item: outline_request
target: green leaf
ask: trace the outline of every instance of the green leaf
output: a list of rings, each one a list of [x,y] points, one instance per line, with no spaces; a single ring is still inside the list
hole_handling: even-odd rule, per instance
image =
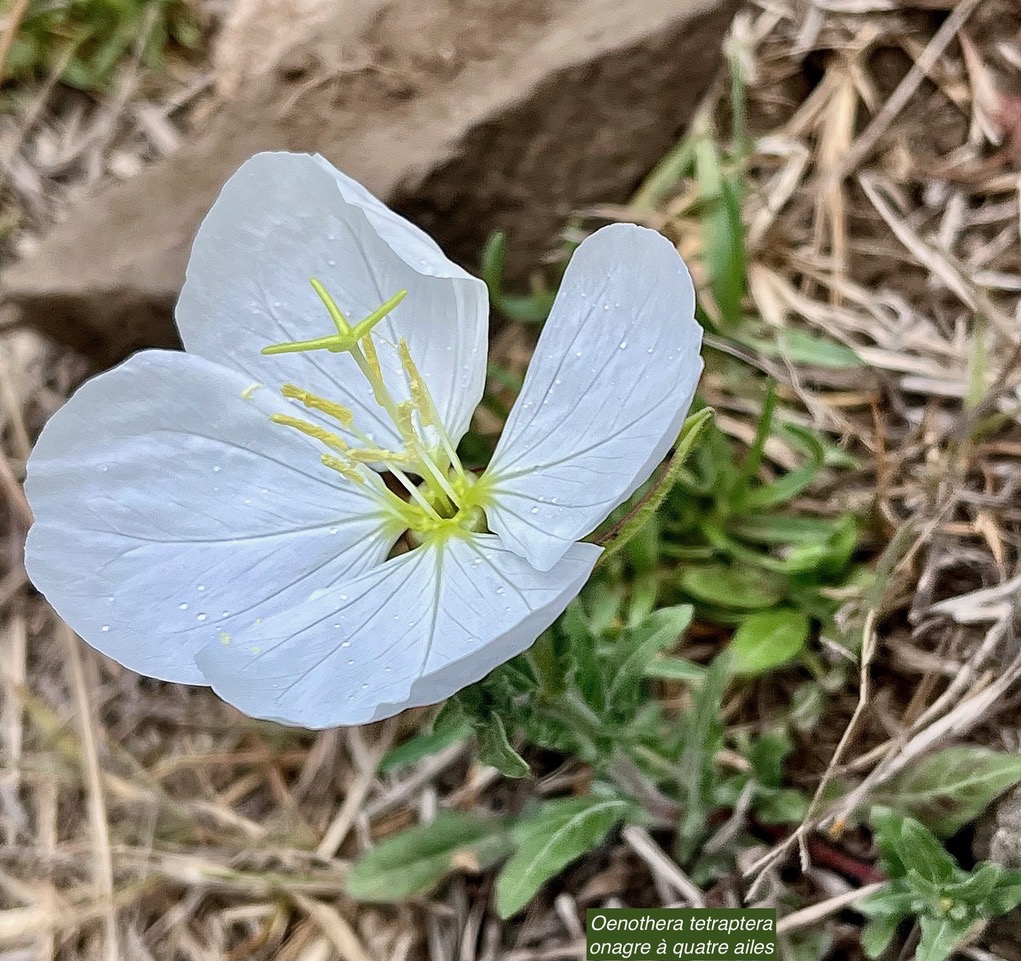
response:
[[[456,722],[442,727],[437,726],[432,733],[420,734],[387,752],[380,761],[378,769],[381,774],[402,768],[416,763],[425,757],[436,754],[448,747],[466,739],[471,734],[471,728],[463,718],[459,718]]]
[[[792,788],[760,790],[753,803],[757,819],[764,824],[798,824],[805,818],[809,807],[809,798],[799,790]]]
[[[356,900],[375,902],[395,902],[411,896],[428,893],[449,873],[456,870],[483,870],[504,857],[511,848],[509,834],[502,824],[451,811],[440,811],[434,821],[408,829],[386,840],[363,856],[352,868],[346,883],[347,893]]]
[[[923,915],[919,920],[921,936],[915,955],[915,961],[946,961],[968,933],[974,922],[970,919],[966,921],[959,921],[946,916],[938,917]]]
[[[662,656],[653,660],[646,666],[645,673],[647,677],[665,680],[698,683],[704,679],[707,669],[702,665],[677,657]]]
[[[500,716],[494,713],[489,716],[486,723],[474,725],[479,745],[479,761],[495,768],[507,778],[522,778],[529,774],[530,768],[526,761],[514,750],[509,741],[504,724]]]
[[[741,623],[730,642],[733,672],[740,676],[757,676],[791,660],[804,650],[809,637],[810,629],[809,620],[805,614],[792,608],[779,608],[775,610],[754,613]]]
[[[869,958],[876,959],[887,949],[897,932],[900,922],[900,917],[892,917],[888,918],[874,918],[867,923],[862,932],[861,939],[861,947]]]
[[[756,779],[762,786],[770,788],[779,788],[782,782],[784,765],[793,748],[793,744],[789,735],[783,728],[775,728],[764,733],[752,743],[744,753],[751,765]]]
[[[1002,870],[1001,876],[994,889],[980,906],[982,913],[990,917],[996,917],[1013,911],[1021,902],[1021,871],[1015,870]]]
[[[747,541],[776,546],[796,545],[811,546],[827,541],[837,530],[844,519],[838,521],[808,517],[791,516],[784,514],[747,514],[733,519],[728,526],[733,535]]]
[[[497,907],[501,918],[507,919],[522,909],[546,882],[575,860],[602,843],[609,831],[632,811],[630,803],[620,798],[591,796],[557,800],[545,803],[536,813],[520,821],[512,830],[519,849],[501,870],[496,885]]]
[[[876,797],[882,803],[915,817],[940,837],[948,837],[973,820],[1001,793],[1021,781],[1021,756],[976,746],[959,746],[930,754],[891,780]]]
[[[711,664],[692,704],[685,713],[681,721],[682,750],[678,766],[678,781],[682,792],[683,816],[679,826],[676,845],[679,860],[686,864],[690,861],[706,831],[707,817],[712,804],[716,786],[715,758],[722,744],[723,728],[721,717],[723,700],[730,677],[730,654],[725,650]]]
[[[957,870],[957,864],[935,836],[917,821],[912,818],[904,818],[901,823],[899,835],[895,842],[897,853],[901,862],[908,872],[915,872],[923,879],[934,884],[944,884],[952,878]]]
[[[999,865],[988,862],[984,862],[976,867],[974,871],[956,883],[949,885],[946,889],[946,894],[956,902],[962,902],[974,907],[985,904],[988,898],[997,888],[1004,870]]]
[[[726,608],[733,608],[745,610],[756,610],[772,607],[783,598],[783,585],[776,578],[758,571],[734,568],[721,564],[685,568],[680,575],[680,584],[683,590],[697,599]]]
[[[769,357],[780,357],[798,364],[835,369],[860,368],[865,364],[854,350],[833,339],[797,330],[783,330],[778,333],[774,340],[749,337],[741,337],[738,341],[752,347],[762,354]]]
[[[906,816],[888,807],[877,805],[870,810],[870,821],[873,827],[875,844],[879,850],[881,860],[889,877],[893,880],[904,878],[908,871],[900,857],[901,826]]]
[[[656,610],[635,627],[625,632],[615,645],[615,649],[623,653],[624,657],[611,666],[613,672],[607,699],[612,705],[626,689],[634,689],[658,653],[667,648],[673,647],[690,624],[693,614],[692,605],[677,605]]]
[[[825,453],[820,442],[811,431],[793,424],[785,424],[781,432],[810,456],[808,463],[789,471],[771,483],[750,489],[740,499],[740,510],[755,510],[785,504],[806,489],[815,478],[824,465]]]

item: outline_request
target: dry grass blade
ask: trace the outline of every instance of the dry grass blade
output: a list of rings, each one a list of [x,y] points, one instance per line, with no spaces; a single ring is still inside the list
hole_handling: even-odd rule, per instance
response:
[[[99,898],[104,914],[104,957],[110,961],[119,961],[121,955],[114,903],[114,880],[108,819],[101,775],[93,710],[90,700],[81,650],[81,641],[67,626],[60,625],[67,652],[71,682],[84,754],[83,759],[87,779],[89,820],[92,829],[96,880]]]

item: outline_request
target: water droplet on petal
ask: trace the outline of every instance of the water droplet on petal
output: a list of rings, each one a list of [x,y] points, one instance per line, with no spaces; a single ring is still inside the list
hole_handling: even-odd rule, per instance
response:
[[[201,592],[206,590],[206,586],[202,584],[198,584],[200,585],[197,585],[197,590]]]
[[[533,507],[530,512],[533,515],[538,513],[539,512],[539,508],[537,507]]]
[[[189,605],[185,602],[183,602],[179,604],[179,610],[183,611],[187,610]]]
[[[109,632],[110,630],[110,626],[108,625],[102,625],[101,630],[104,632]]]
[[[207,615],[204,613],[198,613],[200,614],[196,615],[196,620],[200,622],[204,621],[207,619]]]
[[[217,465],[212,467],[213,473],[217,473],[221,472],[222,468],[221,466]]]
[[[625,349],[629,345],[628,344],[627,340],[623,340],[619,345],[619,349]]]

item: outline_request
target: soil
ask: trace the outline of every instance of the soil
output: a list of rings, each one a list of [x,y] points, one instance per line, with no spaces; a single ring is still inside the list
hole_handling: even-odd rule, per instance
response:
[[[304,62],[284,55],[295,46],[284,43],[277,68],[242,81],[228,69],[228,84],[244,91],[195,128],[193,136],[168,160],[96,196],[55,229],[35,256],[15,266],[4,279],[9,300],[27,323],[104,365],[139,347],[176,344],[171,315],[193,234],[224,180],[247,156],[264,149],[317,150],[435,235],[448,252],[473,266],[489,232],[502,228],[512,239],[507,275],[519,278],[539,260],[571,212],[598,202],[622,200],[674,141],[714,75],[720,56],[720,41],[735,5],[729,0],[635,0],[625,6],[611,0],[498,0],[446,0],[438,5],[396,0],[372,11],[363,3],[353,22],[289,24],[292,34],[315,34]],[[345,56],[333,65],[320,62],[328,39]],[[257,6],[282,12],[289,4],[266,0]]]

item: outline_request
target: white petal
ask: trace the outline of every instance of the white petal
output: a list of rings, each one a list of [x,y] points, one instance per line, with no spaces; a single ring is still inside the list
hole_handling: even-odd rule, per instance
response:
[[[36,517],[26,545],[26,565],[31,578],[61,616],[89,643],[135,671],[162,679],[205,684],[194,662],[194,652],[222,634],[232,635],[344,578],[355,576],[385,558],[395,538],[384,536],[381,509],[368,489],[347,481],[320,465],[317,447],[306,437],[269,421],[269,414],[287,409],[284,401],[266,388],[250,392],[244,375],[180,352],[146,351],[85,384],[47,424],[29,461],[26,491]]]
[[[491,535],[478,535],[470,539],[451,538],[442,545],[424,546],[401,556],[309,602],[290,614],[266,621],[256,632],[247,632],[244,643],[212,644],[197,655],[197,662],[218,694],[251,716],[314,728],[362,723],[387,717],[407,708],[439,702],[526,649],[561,612],[586,582],[602,549],[588,544],[574,545],[551,571],[540,574]]]
[[[554,565],[571,543],[590,532],[646,479],[674,442],[690,405],[702,367],[700,352],[702,329],[694,319],[694,293],[687,269],[671,243],[653,230],[622,224],[602,228],[581,244],[572,259],[487,474],[493,486],[494,504],[486,509],[489,527],[512,549],[543,571]]]
[[[305,154],[264,153],[251,158],[229,180],[201,226],[193,248],[175,318],[187,349],[275,387],[286,381],[353,408],[357,426],[381,444],[397,444],[397,434],[349,355],[321,351],[263,356],[260,348],[278,342],[314,339],[334,333],[333,322],[309,282],[313,276],[323,283],[352,324],[362,319],[404,288],[409,296],[375,328],[378,351],[386,382],[399,402],[409,396],[395,347],[403,335],[455,444],[465,432],[484,389],[488,326],[488,300],[485,285],[448,260],[431,239],[322,159]]]

